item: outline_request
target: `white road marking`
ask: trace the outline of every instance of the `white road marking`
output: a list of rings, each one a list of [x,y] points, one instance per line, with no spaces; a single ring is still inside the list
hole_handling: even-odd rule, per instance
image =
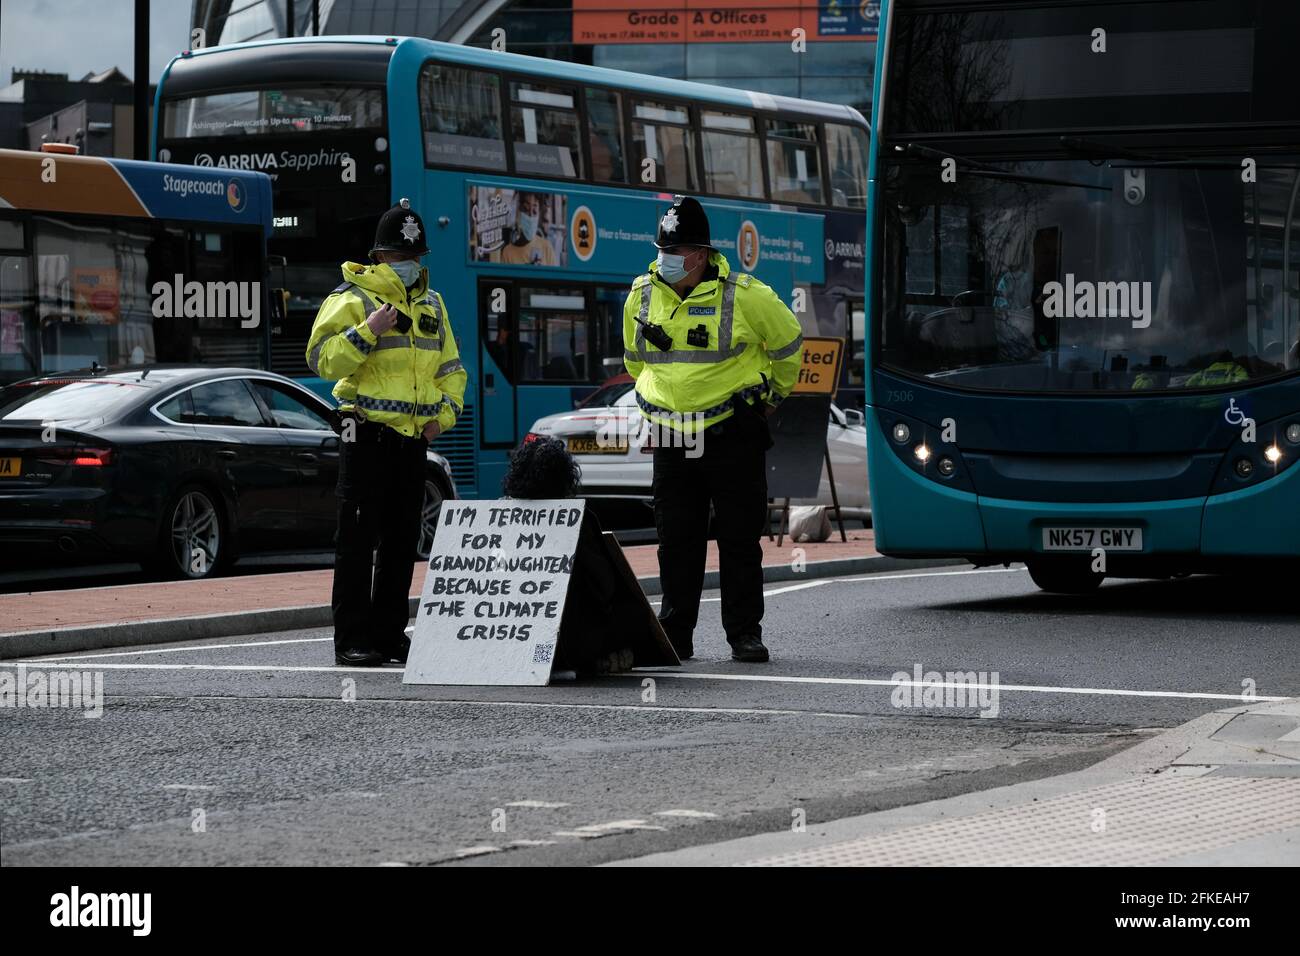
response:
[[[620,676],[636,678],[646,674],[669,679],[719,680],[736,682],[814,684],[849,686],[912,687],[960,687],[970,689],[995,689],[1001,692],[1012,692],[1218,700],[1247,703],[1240,694],[1056,686],[972,683],[968,684],[933,683],[885,679],[789,676],[746,674],[723,674],[667,671],[655,668],[637,668]],[[294,673],[375,673],[395,676],[404,673],[404,667],[378,668],[330,666],[248,665],[224,664],[213,665],[188,663],[170,664],[121,663],[96,665],[99,669],[151,670],[236,671],[240,672],[263,671]],[[1287,696],[1254,695],[1249,701],[1284,701],[1294,699]],[[48,667],[81,666],[63,662],[24,660],[15,663],[40,663]],[[712,712],[714,708],[697,708],[705,712]],[[761,711],[765,713],[782,713],[778,711]]]
[[[525,800],[507,803],[504,805],[510,807],[548,809],[555,809],[568,807],[572,804],[561,802],[551,802],[531,800]]]
[[[1016,692],[1145,697],[1220,700],[1248,703],[1240,693],[1232,694],[1143,690],[1112,688],[1087,688],[1055,686],[974,683],[938,683],[860,678],[839,678],[738,674],[716,674],[658,671],[652,668],[635,669],[634,674],[652,673],[660,677],[675,679],[713,679],[727,681],[822,684],[855,686],[965,688]],[[1254,695],[1250,701],[1284,701],[1294,699],[1286,696]]]
[[[154,648],[87,654],[65,654],[57,657],[25,659],[21,663],[30,663],[39,660],[43,663],[59,660],[84,660],[126,656],[220,649],[230,649],[310,643],[331,643],[333,637],[304,639],[288,639],[220,644],[200,644],[163,648]],[[806,589],[840,583],[864,583],[912,578],[994,573],[1021,572],[1024,568],[995,568],[991,569],[970,569],[959,571],[882,574],[854,577],[837,577],[818,579],[764,591],[765,598]],[[721,597],[701,598],[701,603],[719,603]],[[414,626],[409,626],[404,630],[409,637],[413,634]],[[662,604],[662,600],[648,602],[653,606]]]
[[[480,845],[471,847],[459,849],[453,854],[458,858],[464,858],[500,852],[502,848],[492,845]]]
[[[780,587],[764,591],[764,596],[769,597],[806,589],[834,584],[855,583],[868,583],[915,578],[996,573],[1011,573],[1022,572],[1026,569],[1020,566],[1010,568],[970,569],[958,571],[924,572],[897,574],[889,574],[881,573],[872,575],[855,577],[834,577],[817,579],[792,585]],[[717,603],[721,601],[721,597],[701,598],[701,603]],[[653,606],[662,604],[661,600],[648,602]]]
[[[379,867],[410,867],[409,863],[398,861],[386,861],[375,864]]]
[[[537,846],[557,845],[559,841],[551,840],[540,840],[521,839],[511,841],[508,846],[528,847]]]
[[[672,809],[656,812],[652,815],[659,816],[681,818],[695,818],[710,819],[717,818],[718,814],[708,812],[689,809]]]
[[[598,837],[629,830],[641,830],[664,831],[665,827],[649,824],[642,820],[629,820],[611,821],[604,823],[581,826],[569,830],[555,831],[553,835],[586,838]]]
[[[0,783],[23,783],[32,782],[32,778],[2,777],[0,777]]]
[[[42,662],[53,660],[82,660],[126,656],[172,653],[190,651],[268,646],[304,643],[317,643],[332,642],[333,638],[273,640],[227,644],[200,644],[176,647],[129,650],[125,651],[89,654],[64,655],[56,658],[44,658]]]
[[[161,785],[163,790],[184,791],[212,791],[216,789],[215,786],[207,785],[175,784]]]

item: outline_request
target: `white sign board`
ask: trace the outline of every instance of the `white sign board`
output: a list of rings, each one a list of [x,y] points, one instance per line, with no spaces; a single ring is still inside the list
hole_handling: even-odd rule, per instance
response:
[[[484,501],[447,501],[443,505],[416,618],[403,683],[462,685],[544,685],[548,684],[583,515],[582,499],[538,500],[500,499]]]

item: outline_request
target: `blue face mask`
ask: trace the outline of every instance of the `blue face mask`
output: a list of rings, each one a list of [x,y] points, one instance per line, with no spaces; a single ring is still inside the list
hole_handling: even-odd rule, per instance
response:
[[[422,267],[418,259],[411,259],[386,263],[396,273],[400,281],[408,288],[416,284],[419,279]]]
[[[525,240],[531,242],[536,235],[540,217],[520,212],[517,218],[517,226],[520,233]]]
[[[685,278],[689,273],[684,264],[686,256],[678,255],[671,255],[660,251],[657,258],[657,272],[662,279],[670,284],[674,284]]]

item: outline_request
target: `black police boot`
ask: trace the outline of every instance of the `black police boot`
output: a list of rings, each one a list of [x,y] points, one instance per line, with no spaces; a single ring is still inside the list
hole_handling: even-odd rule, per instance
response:
[[[405,665],[408,659],[411,642],[410,638],[403,635],[394,642],[385,644],[379,647],[379,653],[384,656],[385,661]]]
[[[769,652],[758,636],[747,635],[739,638],[732,643],[732,659],[736,661],[761,663],[769,661]]]
[[[341,651],[336,650],[336,664],[347,666],[368,667],[378,667],[384,662],[385,656],[370,648],[358,647],[351,647]]]

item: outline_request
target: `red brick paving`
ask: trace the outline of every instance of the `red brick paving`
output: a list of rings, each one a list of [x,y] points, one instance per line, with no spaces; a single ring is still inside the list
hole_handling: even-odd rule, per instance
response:
[[[0,595],[0,627],[6,633],[86,626],[329,604],[333,570],[244,575],[204,581],[178,581]],[[848,531],[849,542],[841,544],[837,530],[827,543],[792,544],[788,538],[780,548],[774,540],[763,539],[765,567],[794,561],[793,548],[804,548],[807,562],[875,555],[871,530]],[[656,545],[636,545],[623,549],[636,576],[657,576]],[[423,587],[424,565],[414,567],[410,594],[418,595]],[[717,569],[716,543],[708,543],[707,569]]]

